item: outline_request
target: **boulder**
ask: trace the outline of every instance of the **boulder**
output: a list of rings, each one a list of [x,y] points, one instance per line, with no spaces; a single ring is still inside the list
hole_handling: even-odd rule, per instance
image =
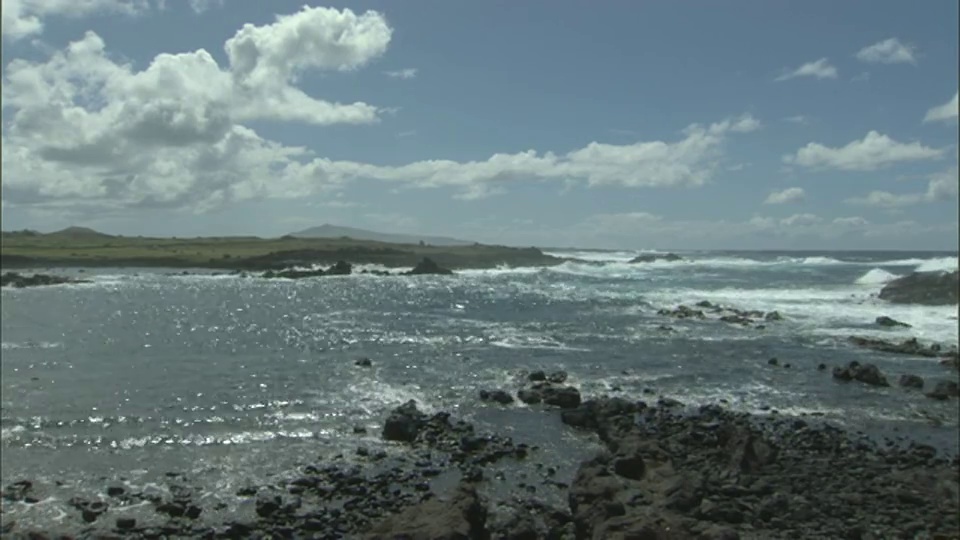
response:
[[[414,268],[406,273],[409,275],[448,275],[453,274],[453,271],[449,269],[441,267],[430,258],[425,257],[421,262],[417,264]]]
[[[779,321],[783,320],[783,316],[777,311],[773,311],[765,314],[764,318],[767,321],[773,322],[774,321]]]
[[[934,305],[951,305],[960,303],[960,270],[951,272],[917,272],[891,281],[885,285],[879,294],[879,298],[895,303]]]
[[[414,400],[410,400],[392,411],[386,421],[382,432],[382,436],[385,440],[407,442],[413,442],[426,423],[427,416],[418,409]]]
[[[372,362],[369,358],[363,357],[365,358],[360,358],[354,361],[355,366],[362,367],[370,367],[372,366]]]
[[[898,321],[887,316],[880,316],[876,318],[875,323],[878,325],[886,327],[904,327],[908,328],[912,325]]]
[[[960,389],[958,389],[958,383],[954,381],[938,381],[932,390],[926,394],[929,398],[940,400],[946,400],[952,397],[957,397],[960,393]]]
[[[906,388],[922,389],[924,385],[924,380],[919,376],[911,374],[902,374],[899,380],[899,385]]]
[[[483,401],[492,401],[504,405],[508,405],[514,403],[514,398],[507,392],[503,390],[480,390],[480,399]]]
[[[565,409],[570,409],[575,408],[581,404],[581,397],[580,393],[575,387],[569,386],[558,386],[548,385],[541,389],[542,399],[543,403]]]
[[[855,361],[851,361],[846,367],[835,367],[833,371],[833,377],[838,380],[847,381],[855,380],[873,386],[890,386],[885,377],[875,365],[871,364],[861,364]]]

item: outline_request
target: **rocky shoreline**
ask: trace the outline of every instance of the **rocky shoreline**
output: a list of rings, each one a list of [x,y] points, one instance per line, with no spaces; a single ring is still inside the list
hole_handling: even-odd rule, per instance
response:
[[[181,473],[168,473],[165,493],[133,491],[117,485],[105,485],[99,497],[69,500],[72,512],[60,530],[27,530],[4,518],[2,533],[11,538],[143,538],[182,537],[217,538],[611,539],[622,538],[705,539],[957,537],[960,472],[959,459],[905,438],[880,440],[841,430],[813,417],[750,416],[712,404],[688,406],[664,396],[650,403],[605,396],[582,400],[577,388],[565,385],[566,373],[533,371],[517,394],[518,400],[537,403],[527,414],[543,416],[542,422],[562,421],[563,429],[584,439],[585,448],[602,449],[565,476],[550,465],[551,454],[497,433],[484,433],[446,411],[427,415],[411,400],[386,415],[380,437],[401,451],[395,455],[358,446],[353,457],[333,456],[303,467],[298,474],[270,484],[245,486],[236,493],[253,512],[227,517],[203,498],[203,489]],[[11,505],[41,504],[44,487],[25,478],[3,488],[4,515]],[[536,479],[504,474],[498,464],[535,464]],[[122,510],[143,505],[153,508],[153,519],[139,521]],[[509,406],[514,400],[492,398],[494,391],[479,395],[494,406]],[[540,496],[549,490],[559,491],[559,499]],[[540,400],[524,399],[531,391],[538,393]]]

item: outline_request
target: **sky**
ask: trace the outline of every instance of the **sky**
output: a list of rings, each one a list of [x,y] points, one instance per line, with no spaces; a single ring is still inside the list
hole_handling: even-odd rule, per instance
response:
[[[636,249],[958,249],[958,1],[810,0],[649,1],[487,0],[482,2],[360,1],[333,3],[275,0],[2,0],[2,228],[49,231],[76,224],[115,234],[162,236],[241,235],[276,236],[326,223],[392,232],[434,234],[498,244]]]

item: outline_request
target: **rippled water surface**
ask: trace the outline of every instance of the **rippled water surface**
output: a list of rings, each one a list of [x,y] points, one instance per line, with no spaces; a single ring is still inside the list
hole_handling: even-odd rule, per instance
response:
[[[363,444],[378,445],[378,431],[387,409],[414,398],[428,410],[449,409],[490,429],[564,452],[570,435],[544,426],[543,415],[522,406],[504,410],[481,404],[475,396],[481,388],[517,388],[518,369],[565,369],[586,396],[612,392],[641,399],[646,389],[692,403],[724,400],[737,409],[780,414],[817,414],[857,429],[897,430],[945,446],[956,446],[957,403],[939,403],[901,389],[836,384],[815,365],[872,360],[893,380],[908,371],[932,380],[950,376],[937,360],[883,355],[849,347],[844,339],[851,334],[957,344],[957,307],[889,306],[873,297],[887,279],[913,271],[956,268],[958,259],[927,254],[827,254],[821,255],[698,253],[679,263],[626,264],[635,253],[573,253],[586,261],[545,269],[466,271],[452,277],[330,277],[293,281],[217,276],[170,276],[161,271],[87,271],[92,284],[2,291],[2,480],[5,484],[22,477],[58,479],[76,486],[93,485],[102,477],[145,483],[163,471],[182,470],[207,478],[214,494],[324,455]],[[708,321],[675,321],[656,314],[658,309],[705,300],[742,309],[777,310],[786,318],[761,330]],[[882,314],[914,325],[908,329],[883,329],[872,324]],[[355,367],[358,357],[370,357],[373,368]],[[352,434],[357,424],[370,428],[368,437]],[[774,355],[791,369],[767,366]]]

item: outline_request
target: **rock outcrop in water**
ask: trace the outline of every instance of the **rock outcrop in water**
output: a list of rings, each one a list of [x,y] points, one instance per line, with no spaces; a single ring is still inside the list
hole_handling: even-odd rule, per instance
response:
[[[66,284],[89,283],[87,280],[81,280],[60,276],[41,274],[26,275],[13,272],[8,272],[0,275],[0,287],[8,287],[21,288],[43,286]]]
[[[630,260],[629,263],[647,263],[659,261],[664,261],[671,262],[683,260],[681,257],[673,253],[669,253],[665,254],[646,254],[640,255]]]
[[[861,364],[855,361],[851,361],[846,367],[835,367],[833,371],[833,377],[841,381],[858,381],[873,386],[889,386],[887,379],[874,364]]]
[[[892,303],[907,304],[942,305],[958,304],[960,300],[960,270],[951,272],[917,272],[891,281],[885,285],[879,293],[879,297]]]
[[[450,275],[455,273],[451,270],[440,266],[431,259],[426,257],[411,270],[406,274],[411,275]]]
[[[955,359],[959,356],[956,347],[944,351],[939,344],[923,345],[915,338],[910,338],[898,343],[881,339],[863,337],[861,336],[851,336],[847,339],[850,343],[856,346],[881,352],[933,358],[939,357],[949,359]]]
[[[278,271],[268,270],[263,275],[264,278],[299,279],[326,276],[337,276],[350,275],[352,272],[352,264],[342,260],[325,269],[307,270],[299,270],[291,269]]]

